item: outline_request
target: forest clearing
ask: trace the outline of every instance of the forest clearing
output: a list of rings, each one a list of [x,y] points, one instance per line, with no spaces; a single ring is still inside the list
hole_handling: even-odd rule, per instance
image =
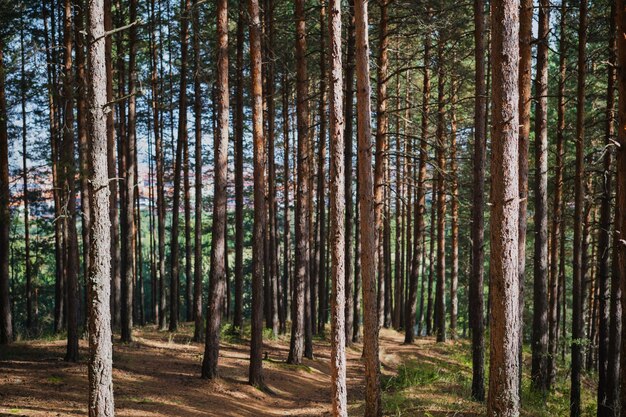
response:
[[[315,341],[316,357],[299,365],[285,364],[290,346],[284,338],[266,340],[264,344],[267,393],[247,384],[248,351],[246,341],[229,335],[225,328],[221,351],[222,377],[214,382],[198,379],[197,370],[202,358],[202,345],[192,342],[192,325],[183,323],[176,334],[159,333],[153,326],[147,326],[138,331],[134,342],[129,345],[115,344],[114,367],[117,415],[154,417],[179,416],[319,416],[332,415],[328,401],[330,386],[330,343],[319,339]],[[471,358],[467,341],[436,345],[434,338],[420,338],[415,345],[402,345],[403,335],[393,330],[383,330],[381,334],[381,361],[383,376],[384,416],[468,417],[485,415],[485,406],[468,399],[471,388]],[[0,348],[3,358],[0,369],[0,416],[69,416],[86,414],[86,363],[73,364],[60,360],[64,347],[63,340],[41,340],[36,342],[17,342],[9,348]],[[362,415],[363,409],[361,345],[354,345],[347,353],[348,404],[351,415]],[[548,417],[567,413],[568,407],[565,394],[548,402],[532,393],[526,385],[522,416]],[[592,416],[595,410],[593,395],[597,381],[592,378],[584,379],[587,406],[583,416]],[[558,375],[559,385],[567,383],[567,374]],[[86,351],[86,343],[81,343],[81,351]]]

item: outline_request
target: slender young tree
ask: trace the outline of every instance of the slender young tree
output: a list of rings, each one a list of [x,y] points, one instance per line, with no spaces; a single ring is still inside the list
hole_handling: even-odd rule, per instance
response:
[[[598,377],[597,416],[602,417],[614,417],[614,404],[608,402],[609,396],[607,391],[612,390],[612,381],[608,380],[609,369],[610,321],[615,321],[618,317],[610,315],[610,250],[611,228],[611,206],[613,153],[610,149],[615,136],[615,109],[616,51],[615,4],[614,0],[611,4],[609,27],[609,64],[607,68],[606,119],[605,142],[607,149],[604,154],[603,161],[603,170],[601,180],[601,201],[597,255],[598,275],[599,321],[598,358]]]
[[[472,397],[478,401],[484,401],[485,397],[484,380],[485,376],[484,367],[484,287],[483,282],[484,266],[484,194],[486,151],[486,113],[487,93],[485,77],[485,27],[484,0],[474,0],[474,17],[475,69],[474,135],[472,205],[471,211],[472,225],[470,234],[472,243],[471,250],[471,264],[469,282],[469,318],[472,335]]]
[[[416,312],[417,292],[421,258],[420,254],[424,251],[423,245],[425,232],[425,222],[424,218],[426,207],[425,191],[426,169],[426,161],[428,157],[427,139],[428,135],[429,123],[428,117],[430,109],[429,103],[430,99],[430,34],[427,33],[424,41],[424,65],[423,88],[422,114],[421,127],[422,138],[420,141],[419,162],[415,203],[414,243],[412,258],[411,272],[408,301],[406,305],[407,310],[405,316],[406,321],[405,328],[405,343],[413,343],[415,335],[414,332]]]
[[[363,355],[365,363],[365,377],[366,383],[365,396],[366,402],[364,416],[369,417],[377,417],[382,415],[381,393],[380,388],[379,332],[376,295],[376,228],[374,198],[374,185],[371,160],[372,156],[370,84],[368,18],[367,0],[355,0],[355,20],[357,95],[358,157],[358,178],[359,190],[358,195],[360,215],[360,239],[361,247],[360,256],[363,287],[364,317],[364,340]]]
[[[617,125],[617,141],[619,145],[616,154],[616,177],[623,180],[617,181],[616,218],[616,226],[619,231],[619,236],[623,237],[626,233],[626,221],[622,218],[626,210],[626,191],[623,181],[626,175],[626,9],[626,3],[622,0],[616,0],[617,52],[617,82],[618,90]],[[626,287],[626,247],[621,240],[618,246],[618,273],[614,275],[613,279],[619,279],[621,292],[623,295]],[[626,386],[626,368],[625,364],[626,358],[626,344],[624,340],[626,333],[622,331],[621,338],[621,352],[620,379],[621,387]],[[626,388],[620,390],[619,406],[622,411],[626,409]],[[626,316],[626,297],[621,297],[622,316],[622,323]]]
[[[221,327],[221,310],[224,300],[226,281],[226,273],[224,252],[226,243],[226,222],[228,151],[229,121],[228,53],[228,0],[219,0],[217,4],[217,135],[215,142],[215,171],[211,253],[210,298],[208,303],[206,340],[204,358],[202,368],[202,377],[212,379],[216,377],[218,372],[219,341]]]
[[[64,249],[66,281],[67,315],[67,348],[65,357],[67,361],[74,362],[78,361],[78,310],[79,296],[78,273],[78,254],[76,226],[76,200],[74,192],[75,186],[74,136],[73,91],[73,60],[72,53],[74,40],[73,33],[73,12],[71,0],[64,0],[63,39],[65,52],[64,58],[63,75],[64,122],[61,149],[63,199],[64,207],[63,220],[65,232],[65,245]]]
[[[296,0],[295,5],[296,31],[296,101],[298,149],[297,154],[297,171],[295,238],[296,242],[295,253],[295,271],[292,304],[292,325],[289,355],[287,361],[288,363],[297,364],[301,363],[304,352],[305,314],[305,290],[306,282],[309,278],[309,205],[307,197],[309,193],[309,177],[310,173],[309,160],[308,95],[306,57],[306,33],[304,5],[304,0]]]
[[[200,48],[199,0],[195,0],[193,11],[192,27],[193,31],[194,67],[194,122],[195,144],[195,207],[194,244],[194,283],[193,300],[194,340],[198,342],[202,341],[203,333],[202,298],[202,224],[202,98],[201,77],[200,73],[201,69]]]
[[[437,342],[446,342],[446,310],[445,299],[446,259],[445,247],[446,219],[446,182],[445,131],[445,110],[444,105],[445,95],[445,68],[443,62],[444,57],[443,52],[445,40],[441,34],[439,36],[437,52],[438,70],[438,96],[437,100],[438,104],[437,118],[436,141],[437,175],[436,179],[437,195],[437,245],[436,286],[435,317]]]
[[[263,277],[264,273],[263,256],[264,250],[263,246],[266,226],[265,187],[265,147],[263,131],[262,75],[261,70],[261,26],[258,0],[248,0],[248,9],[250,32],[250,45],[252,100],[253,152],[254,166],[254,214],[252,262],[252,325],[250,351],[249,384],[263,386],[262,364],[263,296]]]
[[[5,46],[4,39],[0,35],[0,221],[0,257],[5,260],[9,259],[10,216],[9,203],[10,194],[9,189],[8,141],[7,122],[7,112],[5,82],[6,78],[5,73],[4,55],[3,54]],[[9,261],[4,262],[0,262],[0,345],[11,343],[13,340],[13,330],[11,306],[9,298]]]
[[[244,241],[243,218],[243,193],[244,189],[243,166],[243,138],[244,128],[243,93],[244,85],[243,76],[244,70],[243,66],[244,54],[244,39],[245,11],[244,0],[240,0],[238,10],[236,45],[235,113],[234,117],[235,121],[234,127],[235,133],[235,246],[235,272],[234,307],[233,324],[235,328],[242,329],[243,325],[243,249]]]
[[[122,248],[122,300],[121,313],[122,317],[121,328],[121,341],[126,342],[132,342],[133,312],[133,295],[135,275],[135,231],[136,226],[135,217],[135,195],[136,179],[135,175],[136,151],[136,77],[135,73],[137,49],[137,27],[134,23],[137,17],[137,0],[130,0],[130,14],[131,26],[129,30],[129,59],[128,64],[129,84],[128,116],[126,146],[118,151],[125,153],[124,194],[124,224],[122,228],[121,244]]]
[[[332,290],[331,307],[331,352],[332,408],[334,416],[347,417],[346,355],[345,348],[346,341],[345,324],[345,237],[344,233],[345,209],[344,142],[344,131],[342,59],[341,18],[341,0],[332,0],[329,4],[329,26],[330,98],[330,225],[331,271]]]
[[[377,303],[380,325],[384,325],[384,301],[386,292],[391,290],[385,287],[385,272],[384,239],[383,235],[384,231],[383,219],[384,203],[385,175],[387,168],[388,146],[387,84],[388,66],[388,15],[387,8],[388,0],[379,0],[380,13],[379,35],[380,39],[377,72],[376,146],[374,176],[375,219],[376,223],[376,246],[377,250],[378,282]]]
[[[344,108],[345,114],[344,144],[345,182],[345,267],[345,292],[346,296],[345,313],[346,344],[351,345],[353,341],[354,328],[359,324],[354,322],[355,305],[354,300],[355,293],[354,289],[355,279],[352,267],[352,254],[353,224],[354,220],[352,188],[353,172],[353,144],[354,126],[353,122],[354,114],[354,74],[355,70],[354,57],[355,52],[354,41],[354,0],[349,0],[346,14],[348,23],[347,28],[347,38],[344,82],[345,86],[345,104]]]
[[[112,373],[112,357],[110,295],[111,255],[111,232],[109,204],[110,183],[107,165],[108,155],[108,119],[106,105],[108,101],[104,14],[104,0],[88,0],[88,23],[87,27],[88,39],[87,91],[89,111],[89,177],[92,221],[90,225],[90,258],[88,279],[89,309],[89,360],[88,367],[89,389],[89,417],[114,417],[114,407]]]
[[[534,195],[535,201],[534,224],[535,229],[534,266],[532,353],[531,381],[534,389],[543,392],[548,390],[548,344],[549,338],[548,317],[548,180],[548,62],[550,5],[549,0],[541,0],[539,10],[539,27],[537,53],[537,75],[535,79],[535,184]]]
[[[584,336],[584,319],[583,314],[584,298],[583,279],[584,275],[583,256],[583,214],[585,201],[584,176],[585,164],[584,160],[585,144],[585,103],[586,59],[587,26],[587,0],[580,0],[578,36],[578,67],[577,90],[576,127],[576,144],[574,215],[573,272],[572,309],[572,342],[571,346],[572,352],[570,404],[570,417],[581,417],[581,393],[580,389],[583,360],[582,340]]]
[[[185,143],[188,139],[187,128],[187,68],[188,46],[189,37],[188,32],[188,17],[190,10],[190,0],[181,0],[181,10],[183,10],[181,18],[181,70],[179,100],[178,133],[175,156],[174,167],[174,187],[172,219],[171,227],[170,262],[170,304],[169,331],[176,331],[178,326],[179,304],[179,272],[180,267],[179,250],[179,232],[181,173]]]
[[[489,392],[487,415],[491,417],[519,417],[519,364],[518,360],[520,319],[519,312],[518,237],[519,196],[518,169],[519,83],[519,3],[513,0],[502,0],[491,4],[491,16],[493,73],[492,108],[493,114],[491,172],[492,177],[491,204],[491,231],[490,297],[491,313],[495,319],[490,320],[490,349]]]

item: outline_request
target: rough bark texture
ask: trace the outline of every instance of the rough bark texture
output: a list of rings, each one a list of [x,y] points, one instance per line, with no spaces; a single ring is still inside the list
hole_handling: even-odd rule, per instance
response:
[[[491,26],[492,32],[493,84],[492,109],[493,113],[491,174],[493,179],[491,198],[491,259],[490,278],[491,282],[490,299],[492,318],[490,322],[490,355],[488,417],[519,417],[519,334],[520,325],[519,308],[518,238],[519,195],[518,160],[519,93],[518,89],[519,61],[519,16],[518,3],[512,0],[504,0],[492,4]]]
[[[581,0],[580,5],[578,35],[579,40],[578,55],[578,75],[576,121],[576,144],[574,217],[573,268],[572,313],[572,351],[570,405],[570,417],[577,417],[581,416],[581,377],[583,357],[582,350],[582,343],[584,335],[583,312],[584,299],[583,280],[584,275],[583,256],[583,217],[585,192],[584,187],[584,177],[585,113],[584,101],[585,97],[587,25],[587,0]]]
[[[520,0],[519,25],[519,44],[520,54],[518,87],[519,85],[519,192],[520,206],[518,233],[518,243],[519,303],[519,350],[518,355],[519,365],[519,379],[521,388],[523,360],[522,359],[524,303],[525,286],[526,250],[527,220],[528,192],[528,163],[529,143],[531,123],[531,100],[532,36],[533,0]]]
[[[374,202],[372,198],[374,194],[374,186],[372,169],[371,114],[369,66],[368,13],[366,0],[355,0],[355,11],[356,57],[357,92],[358,157],[359,165],[358,169],[359,189],[358,195],[360,210],[361,271],[363,286],[364,318],[364,338],[363,355],[365,363],[365,417],[377,417],[382,415],[382,408],[380,386],[380,367],[378,338],[379,332],[376,298],[376,222]]]
[[[248,7],[250,30],[250,47],[252,98],[253,155],[254,163],[254,210],[252,276],[252,325],[250,351],[249,383],[256,386],[263,386],[262,364],[263,296],[263,277],[264,273],[263,256],[263,247],[266,224],[265,189],[265,146],[263,132],[262,74],[261,69],[261,27],[258,0],[248,0]]]
[[[356,259],[352,255],[353,247],[352,242],[354,229],[353,224],[354,220],[352,186],[353,174],[353,144],[354,126],[353,122],[354,112],[354,75],[355,67],[354,60],[355,56],[354,37],[354,0],[349,0],[347,10],[347,21],[348,19],[345,71],[345,129],[344,134],[345,156],[344,160],[345,166],[345,247],[345,293],[346,297],[345,308],[345,321],[346,341],[347,345],[352,345],[354,329],[359,324],[354,322],[354,313],[355,305],[354,298],[355,292],[354,288],[355,280],[352,265],[352,259]]]
[[[297,0],[295,4],[296,32],[296,101],[298,150],[297,165],[296,215],[295,226],[295,269],[292,308],[292,323],[290,347],[288,363],[300,364],[304,353],[305,311],[305,289],[306,283],[309,278],[309,207],[307,197],[309,193],[309,162],[308,113],[308,97],[306,57],[306,33],[304,9],[304,0]]]
[[[90,257],[88,281],[88,291],[90,304],[89,326],[89,361],[88,366],[89,388],[89,417],[114,417],[114,408],[112,370],[111,316],[110,305],[111,241],[109,174],[107,164],[108,155],[107,114],[111,109],[106,107],[107,99],[107,73],[105,60],[104,19],[104,9],[103,0],[88,0],[88,70],[89,140],[89,177],[92,221],[90,225]]]
[[[348,417],[346,374],[346,361],[345,304],[345,230],[344,226],[345,216],[344,136],[343,91],[341,33],[341,0],[330,0],[329,5],[329,41],[330,53],[329,57],[330,65],[330,159],[330,244],[332,289],[331,308],[331,376],[332,386],[331,395],[333,416]]]
[[[539,11],[539,27],[537,53],[537,75],[535,81],[535,94],[536,98],[535,113],[535,173],[534,196],[535,200],[534,223],[535,233],[534,260],[533,317],[532,342],[532,361],[531,378],[533,389],[546,393],[548,386],[548,342],[549,338],[548,319],[548,129],[548,96],[548,54],[550,6],[549,0],[541,0]]]
[[[215,141],[214,194],[211,253],[210,296],[208,303],[206,339],[204,358],[202,366],[202,377],[212,379],[218,376],[219,343],[221,326],[221,310],[224,299],[226,283],[226,273],[224,252],[226,243],[226,220],[228,157],[229,113],[228,62],[228,5],[227,0],[219,0],[217,4],[217,103],[217,133]]]
[[[388,61],[388,31],[387,6],[388,0],[380,0],[379,49],[377,72],[376,146],[374,176],[374,187],[376,234],[377,239],[376,244],[377,251],[378,281],[377,303],[380,325],[384,325],[384,305],[385,295],[390,289],[385,288],[385,271],[384,242],[384,226],[383,222],[385,178],[385,174],[387,170],[388,144],[387,85]]]

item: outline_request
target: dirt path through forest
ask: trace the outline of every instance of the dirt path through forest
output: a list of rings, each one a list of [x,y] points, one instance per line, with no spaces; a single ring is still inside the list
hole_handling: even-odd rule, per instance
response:
[[[265,381],[273,393],[266,393],[247,384],[248,360],[249,350],[246,341],[221,343],[220,366],[221,380],[207,381],[198,378],[204,345],[191,342],[192,327],[184,323],[178,333],[157,332],[152,326],[135,330],[135,342],[124,346],[116,341],[114,348],[114,387],[117,416],[313,416],[330,415],[329,391],[330,387],[329,359],[331,347],[327,341],[315,340],[315,360],[305,360],[303,366],[292,366],[285,363],[288,352],[288,338],[266,341],[264,348],[268,358],[264,362]],[[81,340],[81,363],[71,364],[63,361],[65,340],[16,342],[0,352],[0,415],[21,416],[53,416],[86,415],[87,393],[86,340]],[[363,391],[363,369],[360,346],[348,350],[348,379],[350,408],[356,415],[360,414]],[[383,331],[381,339],[381,357],[385,373],[393,372],[404,356],[420,345],[401,347],[402,335],[392,331]]]

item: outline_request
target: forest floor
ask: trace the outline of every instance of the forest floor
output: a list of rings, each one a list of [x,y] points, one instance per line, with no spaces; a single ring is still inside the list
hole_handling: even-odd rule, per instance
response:
[[[116,335],[114,350],[114,387],[116,415],[153,417],[182,416],[330,416],[330,343],[318,338],[314,343],[315,358],[297,366],[285,364],[289,348],[289,338],[265,339],[264,348],[267,358],[263,363],[266,383],[271,392],[265,392],[247,384],[249,342],[224,333],[220,353],[220,380],[208,381],[199,378],[204,344],[191,342],[193,325],[185,322],[176,333],[159,332],[152,326],[135,329],[133,344],[120,344]],[[437,417],[448,416],[480,416],[486,414],[484,405],[470,400],[471,374],[471,351],[469,342],[464,340],[437,345],[432,338],[418,338],[415,345],[402,345],[403,334],[383,328],[380,340],[384,415]],[[81,340],[81,361],[75,364],[64,362],[65,340],[42,340],[17,342],[0,350],[0,416],[66,416],[87,414],[87,341]],[[569,388],[566,369],[561,369],[558,378],[559,388],[547,398],[534,396],[525,383],[523,393],[523,416],[559,416],[568,414]],[[363,363],[361,359],[361,344],[348,349],[348,398],[351,415],[363,415]],[[594,415],[594,381],[587,378],[583,380],[584,415]]]

